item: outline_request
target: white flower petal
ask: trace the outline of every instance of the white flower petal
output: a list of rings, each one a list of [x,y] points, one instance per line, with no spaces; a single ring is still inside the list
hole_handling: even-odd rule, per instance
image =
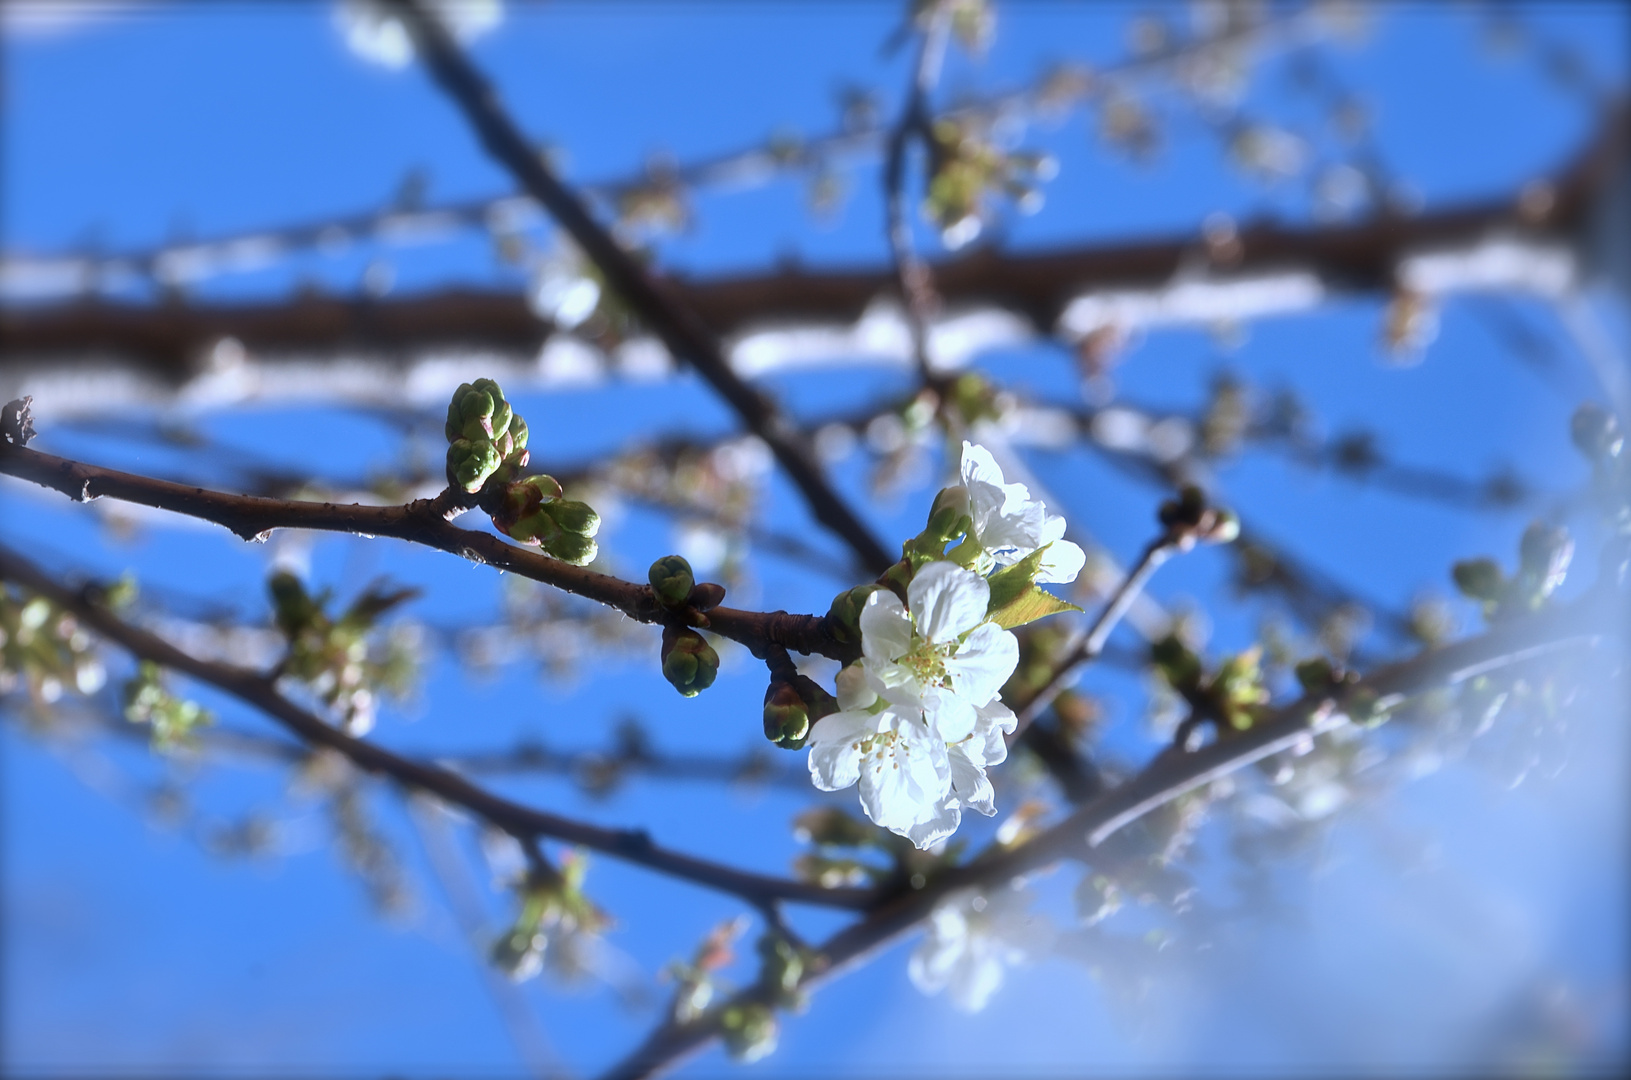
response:
[[[977,482],[1001,489],[1006,482],[1000,467],[988,450],[984,447],[965,440],[963,444],[960,472],[965,485],[972,487]]]
[[[1017,667],[1019,655],[1018,641],[1014,634],[990,621],[976,627],[946,662],[946,670],[957,693],[975,704],[984,704],[992,700]]]
[[[829,791],[840,790],[858,782],[862,755],[855,744],[876,733],[879,717],[867,712],[835,712],[816,722],[810,730],[808,764],[813,784],[817,789]]]
[[[1040,561],[1036,581],[1047,583],[1068,583],[1074,581],[1085,565],[1086,555],[1082,548],[1073,542],[1057,539],[1048,544]]]
[[[868,709],[877,699],[877,694],[868,684],[864,667],[859,663],[854,663],[841,670],[835,678],[836,697],[840,710],[849,711]]]
[[[961,817],[961,809],[956,799],[947,799],[944,804],[937,808],[932,816],[914,825],[903,834],[920,850],[926,850],[935,843],[953,834],[959,826]]]
[[[962,744],[949,747],[948,756],[953,792],[963,806],[989,817],[995,814],[994,789],[980,764],[972,760],[964,752]]]
[[[881,589],[870,595],[859,616],[858,623],[862,636],[863,655],[876,664],[890,664],[911,650],[912,625],[905,607],[893,593]]]
[[[949,765],[943,744],[933,740],[921,721],[895,716],[894,739],[891,744],[864,758],[861,763],[859,785],[861,803],[870,820],[903,836],[924,818],[935,813],[948,794],[950,785]]]
[[[953,640],[985,620],[990,593],[989,584],[982,578],[950,561],[935,561],[927,564],[918,570],[908,587],[909,606],[919,635],[930,642],[940,645]]]
[[[971,736],[975,732],[978,716],[975,707],[966,699],[951,690],[939,687],[931,687],[923,693],[921,706],[932,729],[939,738],[949,746]]]
[[[1017,716],[999,699],[995,699],[986,705],[977,707],[976,737],[961,745],[964,752],[983,767],[989,767],[1003,762],[1007,756],[1007,744],[1004,736],[1012,733],[1017,727]]]

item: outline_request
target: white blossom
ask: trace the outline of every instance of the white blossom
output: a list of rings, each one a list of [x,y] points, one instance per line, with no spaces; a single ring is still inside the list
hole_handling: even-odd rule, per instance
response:
[[[982,549],[981,570],[1009,565],[1041,548],[1045,549],[1036,581],[1062,583],[1073,582],[1085,563],[1085,552],[1075,543],[1062,539],[1066,527],[1063,517],[1048,513],[1043,502],[1032,499],[1025,484],[1006,484],[1001,469],[986,448],[964,441],[960,470],[963,484],[968,493],[972,541]]]
[[[1001,985],[1006,967],[1027,960],[1045,951],[1052,936],[1045,921],[1028,910],[1028,897],[1011,884],[994,889],[964,889],[949,894],[932,912],[927,922],[927,934],[909,961],[908,973],[914,984],[927,995],[948,989],[953,1006],[965,1012],[978,1012]]]
[[[990,586],[979,575],[944,560],[923,565],[909,585],[907,605],[885,589],[872,594],[860,616],[863,659],[840,673],[837,686],[840,711],[819,721],[811,731],[809,765],[815,787],[835,791],[859,782],[861,804],[870,819],[925,848],[956,831],[964,805],[989,816],[995,812],[994,792],[984,770],[1006,758],[1005,734],[1015,729],[1016,717],[996,697],[1019,661],[1015,635],[986,620]]]

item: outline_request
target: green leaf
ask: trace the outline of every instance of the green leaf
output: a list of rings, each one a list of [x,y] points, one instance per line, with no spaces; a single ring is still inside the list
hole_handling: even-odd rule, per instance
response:
[[[1040,566],[1043,549],[1038,549],[1020,560],[998,571],[989,578],[990,597],[988,605],[988,616],[995,619],[995,613],[1022,597],[1031,588]]]
[[[988,610],[988,617],[1005,629],[1011,629],[1050,615],[1068,611],[1081,612],[1081,608],[1057,597],[1034,584],[1026,584],[1024,592],[999,608],[995,607]]]

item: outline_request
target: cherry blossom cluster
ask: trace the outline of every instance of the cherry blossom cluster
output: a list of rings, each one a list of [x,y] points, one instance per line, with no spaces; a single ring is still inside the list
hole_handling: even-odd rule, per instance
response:
[[[939,492],[924,532],[905,544],[905,556],[858,605],[848,593],[863,656],[836,676],[838,710],[812,726],[808,737],[810,774],[817,789],[832,791],[858,784],[861,805],[870,820],[927,848],[955,832],[965,808],[989,816],[995,813],[994,791],[986,770],[1003,761],[1018,719],[998,696],[1019,661],[1019,646],[1011,627],[1072,607],[1038,588],[1037,582],[1071,582],[1086,562],[1082,548],[1064,539],[1065,521],[1032,497],[1024,484],[1008,483],[987,449],[964,442],[959,482]]]

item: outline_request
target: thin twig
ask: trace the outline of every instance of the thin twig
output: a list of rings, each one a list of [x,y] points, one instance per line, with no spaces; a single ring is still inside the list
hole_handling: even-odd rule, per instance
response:
[[[914,138],[924,141],[926,153],[933,138],[928,100],[939,74],[949,32],[950,12],[948,4],[938,2],[928,13],[901,116],[889,135],[883,179],[886,213],[886,235],[890,245],[894,269],[910,334],[913,358],[923,387],[936,387],[928,345],[929,326],[938,305],[930,270],[916,252],[906,190],[906,166],[909,147]]]
[[[427,15],[413,0],[388,0],[403,17],[435,82],[453,99],[490,155],[506,168],[522,188],[549,211],[606,278],[609,285],[661,339],[672,355],[691,364],[698,373],[734,410],[751,431],[763,439],[801,493],[815,518],[845,541],[872,572],[880,573],[896,561],[828,482],[805,436],[783,415],[774,402],[741,379],[729,363],[713,330],[671,290],[662,286],[600,225],[577,195],[559,181],[501,105],[497,92],[470,61],[436,17]]]
[[[1101,654],[1111,634],[1141,593],[1157,569],[1168,559],[1175,549],[1171,538],[1164,536],[1148,544],[1138,561],[1111,595],[1089,628],[1072,644],[1068,645],[1062,658],[1056,662],[1048,679],[1024,701],[1011,704],[1018,718],[1015,732],[1007,737],[1010,745],[1020,738],[1030,724],[1055,698],[1071,675]]]

